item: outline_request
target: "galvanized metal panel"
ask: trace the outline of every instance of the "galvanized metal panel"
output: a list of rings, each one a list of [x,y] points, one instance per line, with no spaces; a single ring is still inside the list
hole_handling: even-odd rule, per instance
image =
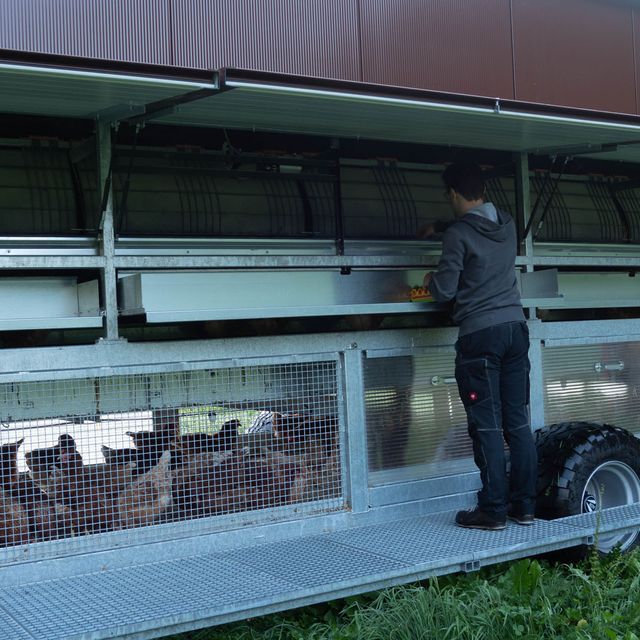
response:
[[[464,408],[460,401],[454,374],[455,349],[435,349],[412,354],[369,358],[364,359],[365,400],[370,486],[376,486],[393,482],[445,476],[475,470]]]
[[[363,81],[506,98],[514,98],[510,12],[510,2],[505,0],[363,0],[361,5],[362,53]]]
[[[173,373],[114,375],[67,380],[29,381],[0,385],[1,436],[4,470],[19,487],[27,479],[17,474],[28,471],[50,500],[27,532],[22,525],[23,503],[12,503],[12,517],[7,516],[7,501],[16,498],[3,496],[0,530],[0,562],[12,563],[27,555],[32,559],[80,553],[82,549],[96,551],[123,541],[142,543],[135,530],[143,525],[176,523],[185,520],[271,509],[270,519],[286,516],[287,505],[313,503],[316,511],[341,508],[342,464],[339,441],[344,430],[339,428],[338,387],[336,356],[322,360],[289,356],[284,363],[243,364]],[[83,542],[85,534],[114,532],[110,543],[102,536]],[[265,412],[270,422],[256,431],[249,428]],[[149,493],[138,481],[151,482],[156,493]],[[218,434],[230,426],[236,432],[228,438]],[[34,506],[25,494],[25,509]]]
[[[580,0],[513,0],[513,22],[515,73],[515,98],[521,100],[633,114],[637,113],[635,86],[633,23],[631,6],[625,3],[587,2]]]
[[[77,277],[67,276],[27,277],[0,278],[0,330],[87,327],[99,327],[102,323],[99,310],[99,302],[97,280],[78,285]],[[82,289],[82,302],[79,300]]]
[[[544,380],[545,422],[549,424],[570,421],[586,421],[608,423],[636,432],[640,431],[640,423],[637,407],[637,398],[640,385],[640,342],[629,342],[574,346],[547,347],[543,349],[543,370]]]
[[[169,28],[169,0],[72,0],[4,0],[0,5],[0,48],[135,62],[171,64]]]
[[[0,112],[42,115],[56,117],[87,118],[102,117],[109,121],[132,117],[143,112],[143,106],[149,103],[172,98],[197,90],[215,88],[212,82],[195,82],[148,76],[61,68],[9,63],[0,63]]]
[[[344,274],[337,270],[225,270],[202,272],[175,272],[120,274],[119,287],[121,312],[128,315],[146,314],[148,322],[207,320],[211,319],[252,318],[365,313],[374,312],[423,312],[429,308],[438,308],[438,304],[417,305],[410,302],[409,293],[411,286],[420,286],[423,270],[355,270]]]
[[[160,118],[161,122],[296,133],[363,138],[514,151],[549,151],[570,147],[606,144],[614,142],[636,142],[640,137],[640,127],[636,124],[598,120],[593,116],[581,118],[516,111],[504,107],[498,110],[491,106],[466,106],[434,101],[433,95],[422,99],[417,95],[410,97],[373,95],[336,89],[301,87],[295,84],[266,85],[257,79],[253,82],[235,80],[226,82],[236,90],[182,106],[179,113]],[[612,156],[639,159],[640,145],[621,146]]]
[[[287,539],[266,543],[259,541],[227,551],[143,562],[137,560],[130,566],[65,576],[61,578],[22,582],[0,589],[0,607],[22,626],[11,624],[5,634],[8,640],[21,640],[29,635],[37,640],[53,640],[65,638],[104,638],[122,636],[150,637],[164,631],[168,633],[204,627],[235,619],[372,590],[444,573],[478,568],[483,565],[578,544],[592,536],[600,518],[596,513],[549,522],[537,521],[531,528],[510,524],[501,532],[463,531],[453,525],[453,511],[428,516],[389,520],[383,523],[343,529],[334,533],[296,536],[291,532]],[[611,510],[610,527],[640,522],[640,510],[634,505],[622,512],[618,509]],[[139,550],[119,549],[120,555]],[[41,570],[48,578],[47,565]]]
[[[172,37],[173,61],[175,65],[199,68],[233,67],[266,70],[342,79],[360,79],[358,52],[356,0],[219,0],[213,3],[208,0],[172,0],[173,22]]]

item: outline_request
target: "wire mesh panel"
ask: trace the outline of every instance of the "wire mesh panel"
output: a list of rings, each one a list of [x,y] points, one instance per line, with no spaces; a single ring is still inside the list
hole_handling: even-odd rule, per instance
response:
[[[81,379],[0,384],[1,443],[0,542],[9,561],[20,556],[20,545],[63,539],[70,550],[74,541],[89,534],[127,530],[150,525],[319,501],[331,501],[331,508],[339,507],[342,491],[336,362],[330,360],[287,364],[266,364],[165,373],[121,375]],[[46,556],[46,544],[38,546]]]
[[[586,421],[607,423],[624,428],[636,433],[640,432],[640,418],[638,414],[638,398],[640,391],[640,342],[625,343],[611,343],[596,345],[546,347],[543,351],[545,422],[549,424],[571,421]]]
[[[454,376],[454,353],[452,349],[419,354],[378,357],[367,357],[364,362],[365,390],[365,401],[369,471],[369,484],[374,486],[396,481],[449,475],[475,469],[472,458],[471,444],[467,432],[465,410],[459,398]]]

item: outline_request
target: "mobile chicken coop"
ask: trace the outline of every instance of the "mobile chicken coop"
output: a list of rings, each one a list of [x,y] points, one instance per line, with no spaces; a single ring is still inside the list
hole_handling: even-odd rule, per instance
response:
[[[4,639],[154,637],[541,552],[595,543],[604,551],[637,545],[640,524],[639,363],[640,348],[640,120],[634,116],[367,83],[222,68],[216,71],[3,50],[0,65],[0,329],[0,471],[0,627]],[[453,374],[455,331],[444,306],[409,301],[409,291],[439,259],[440,241],[416,238],[425,222],[447,216],[439,175],[443,167],[461,154],[484,165],[490,200],[516,214],[522,241],[516,266],[531,333],[531,417],[540,452],[539,518],[532,527],[509,526],[502,533],[455,529],[452,512],[473,504],[479,484]]]

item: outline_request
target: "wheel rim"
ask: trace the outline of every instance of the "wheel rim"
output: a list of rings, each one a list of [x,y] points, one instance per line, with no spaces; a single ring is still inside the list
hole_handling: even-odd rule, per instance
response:
[[[585,485],[582,495],[581,505],[583,513],[590,513],[601,509],[625,505],[640,501],[640,479],[634,470],[626,464],[619,461],[608,461],[598,466],[590,475]],[[597,545],[599,551],[607,553],[617,546],[623,551],[632,546],[640,534],[639,530],[625,533],[602,534],[598,536]]]

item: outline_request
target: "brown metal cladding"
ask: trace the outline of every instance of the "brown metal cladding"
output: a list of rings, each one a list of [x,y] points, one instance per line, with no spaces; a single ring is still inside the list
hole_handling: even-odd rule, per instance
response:
[[[331,78],[360,80],[359,66],[356,0],[216,0],[172,0],[174,65],[203,68],[237,67]]]
[[[516,98],[521,100],[626,113],[637,113],[636,103],[632,9],[628,4],[595,0],[513,0],[514,53]]]
[[[509,0],[361,0],[361,16],[363,80],[369,82],[507,98],[513,98],[512,50]]]
[[[635,79],[636,113],[640,114],[640,9],[633,9],[633,22],[634,44],[634,57]]]
[[[1,0],[0,5],[0,48],[12,49],[135,62],[166,64],[171,62],[169,43],[169,0]]]

